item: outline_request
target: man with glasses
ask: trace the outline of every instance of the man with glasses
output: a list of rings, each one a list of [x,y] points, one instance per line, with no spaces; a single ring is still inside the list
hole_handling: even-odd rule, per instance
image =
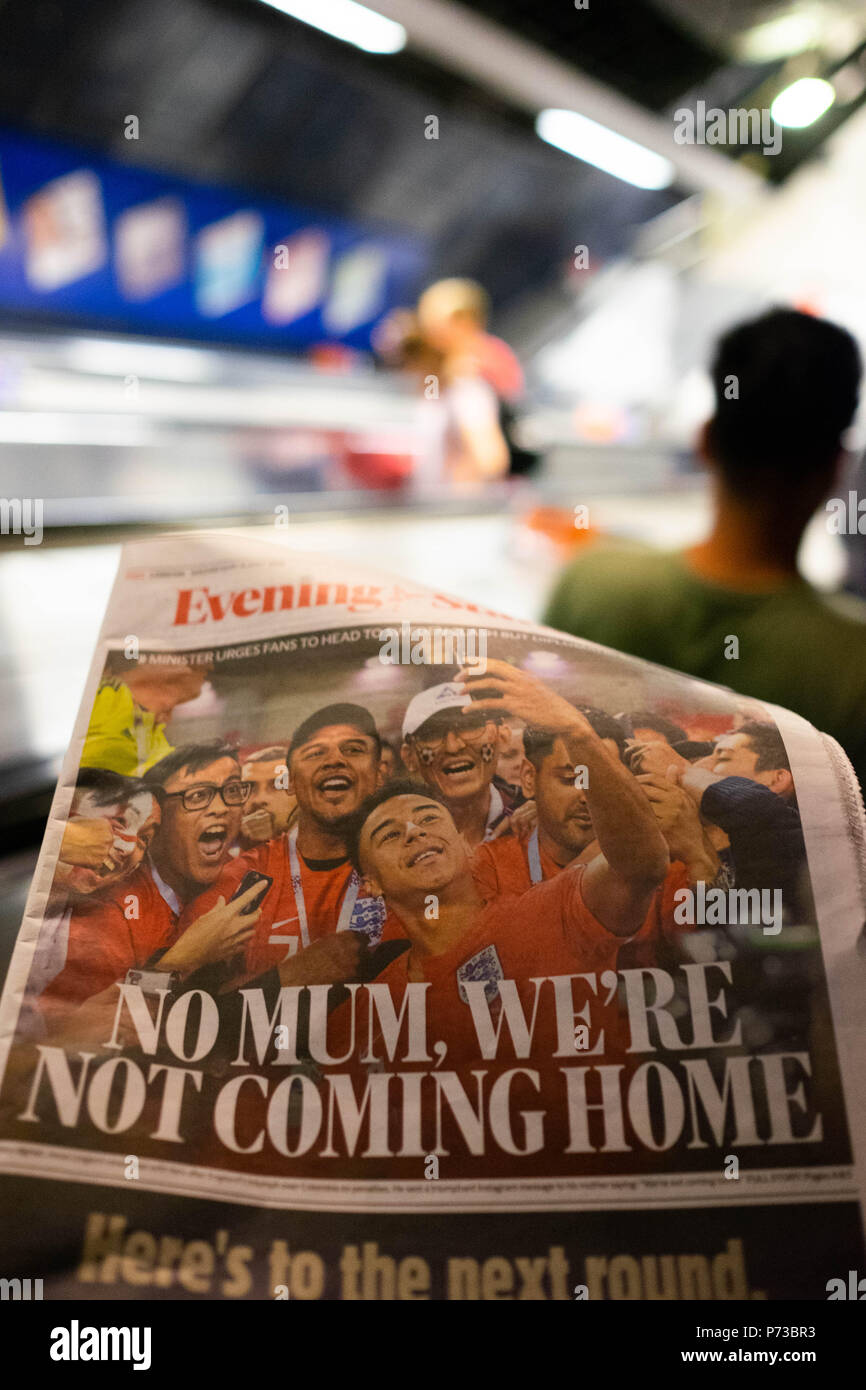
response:
[[[151,862],[155,881],[164,899],[175,913],[216,880],[240,831],[243,808],[250,791],[249,784],[243,782],[236,750],[220,743],[182,746],[161,760],[144,776],[147,783],[161,788],[162,823],[151,849]]]
[[[441,795],[470,848],[491,839],[508,827],[508,816],[518,803],[512,790],[496,774],[497,758],[509,740],[502,734],[501,721],[507,710],[495,716],[483,711],[463,713],[472,703],[465,689],[456,682],[446,682],[422,691],[411,700],[404,716],[402,758],[410,773],[416,774]]]
[[[178,919],[183,908],[216,879],[236,838],[249,787],[243,783],[235,751],[219,742],[179,747],[153,767],[139,785],[155,792],[162,814],[147,855],[134,872],[90,910],[78,913],[70,929],[70,945],[65,967],[42,996],[42,1013],[56,1041],[100,1041],[109,1036],[117,1002],[116,984],[133,971],[146,994],[173,987],[204,966],[233,959],[255,927],[256,913],[244,913],[257,894],[250,890],[234,902],[216,903],[211,913],[195,913],[181,932]]]

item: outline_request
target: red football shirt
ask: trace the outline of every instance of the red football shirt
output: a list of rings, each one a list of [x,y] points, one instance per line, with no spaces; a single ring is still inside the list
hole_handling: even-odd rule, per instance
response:
[[[472,865],[474,879],[483,899],[490,902],[504,895],[521,895],[532,887],[527,843],[514,836],[502,836],[496,840],[479,846],[474,855]],[[664,882],[654,895],[646,917],[638,933],[630,939],[629,964],[653,964],[655,951],[663,940],[670,940],[690,929],[674,921],[675,891],[689,886],[688,872],[683,862],[675,861],[669,867]],[[539,857],[544,881],[551,879],[563,870],[540,848]]]
[[[530,872],[528,856],[528,844],[515,835],[508,834],[478,846],[474,853],[472,864],[473,877],[484,901],[491,901],[503,895],[520,895],[533,886]],[[544,881],[548,880],[561,871],[561,867],[539,847],[539,857]]]
[[[220,896],[230,900],[246,873],[252,870],[268,875],[273,881],[261,902],[261,916],[245,951],[241,968],[246,973],[258,975],[282,963],[306,945],[337,932],[341,916],[356,888],[355,915],[380,928],[386,914],[380,900],[363,895],[348,859],[334,862],[307,861],[298,852],[299,884],[293,883],[287,834],[239,855],[226,865],[216,882],[190,904],[181,915],[181,927],[186,926],[214,906]],[[301,913],[306,919],[306,942]]]
[[[525,1017],[530,1017],[537,993],[532,978],[614,972],[622,941],[594,918],[584,902],[581,889],[583,866],[576,866],[518,896],[509,895],[483,905],[474,926],[456,944],[440,954],[423,956],[418,963],[424,981],[430,982],[426,1003],[429,1041],[443,1040],[448,1048],[446,1065],[479,1064],[481,1054],[470,1007],[460,987],[468,979],[515,981]],[[576,1009],[590,1001],[592,1046],[601,1028],[605,1030],[605,1050],[612,1045],[616,1024],[615,980],[609,979],[607,988],[598,983],[596,995],[586,981],[573,981],[572,988]],[[552,984],[541,984],[531,1056],[549,1060],[559,1046]],[[409,976],[411,950],[396,958],[377,978],[376,983],[388,983],[398,1015]],[[505,1024],[496,1057],[513,1065],[517,1055]],[[366,994],[362,991],[358,999],[357,1038],[367,1038]],[[335,1025],[347,1023],[345,1005],[334,1016]],[[346,1050],[343,1037],[333,1048],[334,1056]],[[491,998],[492,1010],[497,1017],[502,1002]]]
[[[354,1019],[351,1004],[342,1005],[328,1021],[329,1054],[342,1057],[352,1048],[352,1059],[335,1067],[354,1074],[357,1087],[363,1084],[371,1042],[376,1067],[391,1072],[455,1073],[474,1110],[480,1075],[488,1094],[497,1077],[514,1068],[512,1106],[544,1112],[546,1143],[558,1151],[567,1143],[564,1070],[576,1064],[597,1065],[622,1055],[614,971],[621,942],[591,915],[580,892],[584,866],[576,866],[518,896],[510,895],[482,906],[473,925],[456,944],[439,954],[420,957],[421,983],[428,983],[425,1000],[427,1050],[435,1060],[408,1062],[405,1057],[407,1035],[404,1025],[394,1059],[388,1057],[376,1010],[366,990],[357,991]],[[514,1161],[501,1151],[485,1127],[484,1154],[471,1156],[446,1105],[441,1128],[450,1174],[507,1172]],[[406,951],[379,975],[375,984],[388,984],[395,1016],[401,1016],[412,953]],[[478,1022],[461,987],[469,979],[486,983],[486,1003],[476,1004]],[[435,1145],[436,1122],[427,1081],[422,1143]],[[389,1099],[389,1131],[399,1135],[402,1116],[400,1091],[393,1087]],[[588,1034],[582,1051],[575,1045],[575,1014],[587,1007]],[[493,985],[502,980],[514,981],[517,999],[506,1006]],[[595,984],[577,977],[556,986],[545,977],[595,975]],[[539,1157],[524,1170],[530,1172],[546,1161]],[[485,1058],[480,1040],[486,1033],[489,1053]],[[538,1074],[535,1083],[526,1072]]]
[[[126,975],[129,969],[143,967],[155,951],[170,946],[178,935],[177,917],[161,895],[146,864],[142,864],[129,878],[115,886],[107,897],[75,908],[70,917],[67,954],[63,968],[41,995],[40,1005],[49,1029],[70,1012]]]

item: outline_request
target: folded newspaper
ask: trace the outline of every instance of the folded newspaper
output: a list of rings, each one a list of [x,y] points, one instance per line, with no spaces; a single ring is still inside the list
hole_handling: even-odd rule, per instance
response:
[[[406,581],[233,532],[133,542],[124,551],[0,1005],[3,1270],[59,1298],[570,1300],[822,1299],[850,1297],[850,1271],[865,1271],[862,1201],[866,1187],[865,961],[857,946],[864,920],[865,820],[857,782],[840,747],[794,714]]]

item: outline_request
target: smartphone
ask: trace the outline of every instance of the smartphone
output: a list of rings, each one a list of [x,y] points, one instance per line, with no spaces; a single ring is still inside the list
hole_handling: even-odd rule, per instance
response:
[[[242,911],[240,915],[250,915],[259,907],[263,899],[273,882],[273,877],[251,870],[246,873],[229,901],[233,901],[241,896],[257,883],[262,885],[262,890]]]

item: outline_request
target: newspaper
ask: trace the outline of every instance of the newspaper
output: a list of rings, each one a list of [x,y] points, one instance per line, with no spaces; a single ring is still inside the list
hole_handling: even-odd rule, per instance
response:
[[[864,814],[858,786],[843,752],[797,715],[389,575],[231,531],[160,538],[126,545],[0,1005],[0,1168],[3,1172],[4,1273],[43,1278],[50,1297],[264,1299],[827,1299],[863,1270],[865,961],[856,944],[864,921]]]

